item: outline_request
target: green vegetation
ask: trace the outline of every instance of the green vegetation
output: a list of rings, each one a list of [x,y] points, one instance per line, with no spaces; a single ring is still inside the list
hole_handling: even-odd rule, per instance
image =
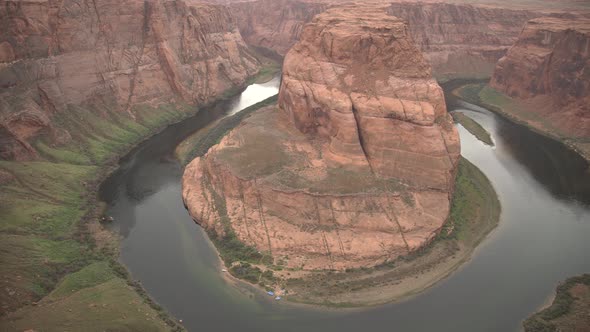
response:
[[[246,245],[238,239],[233,230],[226,228],[227,233],[223,236],[218,236],[216,232],[212,231],[208,232],[209,237],[219,252],[221,257],[228,266],[235,262],[246,262],[261,263],[265,261],[264,256],[256,248]],[[271,257],[267,255],[266,257]]]
[[[0,330],[25,330],[32,329],[40,331],[103,331],[107,330],[128,331],[160,331],[171,330],[171,326],[167,325],[161,318],[166,314],[145,304],[145,299],[131,289],[125,279],[118,277],[106,262],[98,262],[89,265],[81,270],[66,276],[59,284],[56,289],[34,306],[29,306],[19,310],[17,315],[10,316],[0,324]]]
[[[494,144],[492,140],[491,136],[487,130],[486,130],[478,123],[465,114],[458,112],[453,112],[452,115],[455,121],[459,123],[479,140],[488,145],[493,146]]]
[[[248,83],[263,83],[267,82],[273,78],[282,68],[282,63],[283,57],[277,53],[273,50],[262,47],[252,47],[251,50],[255,55],[260,62],[261,63],[261,67],[258,74],[250,79]]]
[[[499,219],[500,211],[500,205],[493,187],[485,175],[474,165],[464,158],[461,158],[455,185],[455,190],[451,207],[450,217],[439,235],[439,239],[449,238],[458,240],[464,245],[475,247],[496,226]]]
[[[8,295],[3,300],[3,308],[13,312],[3,318],[2,329],[64,330],[67,323],[70,330],[160,330],[181,329],[178,325],[165,314],[126,273],[116,260],[118,243],[113,235],[98,223],[102,206],[96,202],[97,186],[117,157],[151,134],[194,113],[196,109],[173,100],[172,104],[153,106],[136,106],[131,111],[135,119],[112,110],[115,106],[107,103],[102,108],[94,107],[84,108],[71,106],[68,111],[55,114],[53,120],[58,132],[66,137],[64,145],[53,145],[48,136],[41,136],[32,144],[44,160],[26,162],[0,161],[0,171],[3,175],[0,187],[0,253],[3,264],[3,288],[8,290]],[[72,136],[68,140],[66,131]]]
[[[462,81],[455,81],[453,85],[458,85],[453,94],[471,103],[484,107],[509,119],[513,122],[523,125],[536,132],[562,142],[567,146],[579,153],[588,160],[590,160],[590,139],[587,135],[577,136],[571,134],[555,126],[554,123],[538,112],[531,110],[532,106],[518,100],[512,98],[496,90],[485,83],[481,82],[465,84],[461,84]]]
[[[90,264],[80,270],[69,275],[62,280],[52,292],[48,295],[47,299],[55,300],[66,296],[74,292],[106,282],[116,277],[116,276],[111,269],[108,262],[104,261],[99,261]]]
[[[210,184],[207,177],[203,177],[202,183],[204,188],[208,188],[207,191],[211,193],[213,202],[212,203],[217,213],[220,217],[220,221],[223,228],[223,235],[218,235],[217,231],[212,229],[207,229],[207,233],[219,252],[221,257],[226,265],[230,266],[232,263],[241,261],[259,263],[264,259],[264,256],[256,249],[241,242],[237,237],[231,225],[229,217],[227,213],[226,201],[223,197],[217,194]]]
[[[117,101],[103,96],[102,100],[91,105],[75,106],[69,104],[67,110],[52,115],[53,130],[30,143],[40,155],[39,161],[25,162],[0,161],[0,252],[3,275],[3,287],[9,295],[2,299],[3,310],[11,313],[4,317],[1,329],[74,330],[152,330],[181,329],[145,293],[141,286],[133,281],[116,259],[118,247],[116,237],[98,223],[103,207],[96,199],[98,184],[114,168],[116,159],[138,143],[167,126],[195,114],[198,109],[177,99],[156,105],[136,105],[126,112],[120,110]],[[227,240],[228,256],[240,260],[264,260],[263,255]],[[250,82],[261,82],[272,78],[280,68],[276,61],[261,55],[262,69]],[[224,121],[218,130],[235,125],[248,111],[231,120]],[[206,137],[204,144],[209,144],[219,132],[215,131]],[[238,92],[238,88],[226,92],[223,96],[227,98]],[[24,102],[15,96],[13,103]]]
[[[213,229],[206,229],[209,237],[215,246],[226,266],[230,267],[229,271],[234,277],[248,281],[266,287],[275,281],[272,271],[268,270],[263,272],[259,267],[251,264],[264,265],[269,265],[273,263],[272,256],[268,253],[261,253],[256,248],[247,245],[239,240],[231,226],[227,211],[226,203],[224,198],[215,192],[206,178],[204,176],[203,181],[203,188],[208,188],[208,192],[212,195],[212,204],[220,217],[220,221],[223,228],[223,235],[218,235],[217,231]]]
[[[555,298],[550,306],[533,315],[523,322],[524,327],[526,332],[545,332],[577,330],[576,327],[582,328],[587,327],[590,322],[588,315],[590,307],[590,274],[585,274],[580,276],[574,277],[568,279],[557,287]],[[572,291],[574,287],[579,287],[582,289],[578,292]]]
[[[245,109],[232,116],[224,118],[206,130],[201,131],[185,139],[179,146],[176,151],[176,155],[183,164],[187,164],[196,157],[204,155],[208,151],[210,147],[216,144],[232,129],[239,125],[242,120],[249,116],[255,111],[263,107],[275,104],[279,97],[275,95],[275,96],[268,98]]]
[[[234,265],[229,270],[232,275],[240,279],[242,279],[254,284],[258,284],[264,287],[268,284],[274,282],[275,278],[273,272],[270,270],[266,270],[263,272],[259,267],[251,265],[251,264],[246,262]]]
[[[204,155],[211,146],[218,143],[223,136],[230,130],[239,124],[244,118],[248,116],[254,111],[265,106],[276,104],[278,96],[274,96],[255,104],[230,117],[222,119],[195,133],[184,140],[176,149],[176,156],[184,166],[188,163],[197,156]],[[257,75],[253,76],[248,80],[247,84],[258,83],[264,83],[270,80],[280,72],[281,68],[280,55],[273,53],[274,51],[263,48],[254,48],[252,50],[261,63],[261,67]],[[237,88],[225,92],[221,99],[226,99],[236,94],[238,90]]]
[[[216,230],[207,229],[207,233],[219,252],[221,257],[227,266],[231,266],[235,262],[248,262],[257,264],[264,263],[272,263],[272,257],[269,255],[264,255],[255,248],[244,244],[237,237],[232,227],[227,211],[226,202],[224,198],[216,193],[210,184],[208,178],[203,177],[203,188],[208,188],[207,191],[211,193],[213,202],[212,203],[217,213],[220,217],[220,221],[223,228],[223,235],[219,236]]]
[[[245,280],[263,287],[267,287],[276,281],[271,270],[262,271],[261,266],[270,266],[273,262],[271,253],[261,252],[251,246],[247,245],[240,241],[231,226],[227,210],[225,199],[214,191],[207,177],[203,177],[202,188],[208,188],[207,192],[211,193],[212,204],[220,218],[220,222],[223,229],[223,234],[219,235],[216,229],[206,229],[209,237],[218,251],[225,265],[229,267],[229,271],[234,277]],[[205,154],[211,146],[216,144],[231,130],[240,124],[242,120],[248,117],[256,110],[277,103],[277,96],[274,96],[251,106],[232,116],[222,119],[211,126],[188,138],[180,144],[176,151],[177,157],[185,164],[197,157]]]

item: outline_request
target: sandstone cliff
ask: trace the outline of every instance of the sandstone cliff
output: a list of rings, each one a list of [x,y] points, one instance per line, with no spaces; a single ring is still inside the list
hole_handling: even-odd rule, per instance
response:
[[[527,23],[515,44],[497,64],[490,85],[514,98],[530,102],[535,107],[523,108],[524,111],[537,113],[544,119],[567,135],[586,137],[590,136],[590,18],[566,15],[561,17],[548,17],[533,19]]]
[[[448,215],[455,174],[460,151],[458,135],[446,110],[442,90],[431,77],[431,68],[411,39],[406,25],[399,19],[385,14],[385,8],[343,6],[327,10],[305,26],[300,40],[285,57],[278,107],[271,106],[257,112],[232,131],[203,157],[196,159],[187,166],[183,179],[183,197],[193,218],[211,233],[221,236],[233,236],[291,268],[343,270],[350,267],[373,266],[406,254],[427,244],[440,230]]]
[[[90,1],[49,0],[45,1],[0,1],[0,159],[30,159],[36,156],[35,148],[31,144],[40,133],[47,134],[54,145],[65,144],[71,140],[70,134],[53,120],[56,115],[74,111],[76,107],[92,110],[98,106],[117,111],[134,119],[133,105],[146,103],[155,104],[175,98],[190,104],[202,104],[212,101],[227,89],[241,85],[258,70],[258,62],[249,52],[228,9],[222,6],[199,4],[188,4],[183,1],[96,0]]]
[[[502,8],[494,8],[461,4],[437,3],[409,3],[392,3],[388,11],[392,15],[402,18],[408,23],[412,37],[419,46],[431,64],[436,75],[441,76],[490,77],[496,63],[516,40],[523,26],[527,20],[540,16],[541,14],[523,10],[513,10]]]
[[[231,4],[231,9],[237,20],[240,31],[245,41],[251,45],[267,48],[272,50],[283,56],[298,40],[304,25],[312,19],[315,15],[320,13],[327,9],[328,3],[320,1],[315,2],[294,0],[259,0],[250,2],[237,2]]]
[[[404,20],[408,23],[411,36],[431,63],[436,76],[482,76],[490,77],[495,64],[515,41],[526,21],[541,15],[530,11],[493,8],[461,4],[410,2],[393,2],[387,10],[388,13]],[[304,24],[308,22],[317,14],[332,6],[338,6],[336,1],[273,0],[260,0],[256,1],[232,3],[230,7],[237,17],[240,30],[247,44],[269,48],[283,55],[298,41]]]

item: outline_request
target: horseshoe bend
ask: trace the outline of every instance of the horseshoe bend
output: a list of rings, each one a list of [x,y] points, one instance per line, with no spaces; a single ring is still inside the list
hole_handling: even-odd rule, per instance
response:
[[[352,0],[0,0],[0,301],[0,331],[304,331],[308,332],[405,331],[587,331],[590,324],[590,151],[590,2],[585,0]]]
[[[446,109],[443,90],[432,77],[430,66],[412,40],[404,21],[386,14],[384,8],[349,5],[327,10],[305,26],[300,39],[285,57],[278,102],[255,112],[224,137],[203,156],[195,159],[186,167],[183,179],[183,197],[191,216],[218,242],[236,241],[248,248],[246,257],[227,256],[232,271],[239,275],[243,272],[241,260],[255,261],[255,268],[267,271],[280,266],[273,276],[286,278],[289,270],[298,275],[320,271],[341,271],[379,266],[415,252],[427,245],[439,234],[449,216],[460,152],[459,136]]]

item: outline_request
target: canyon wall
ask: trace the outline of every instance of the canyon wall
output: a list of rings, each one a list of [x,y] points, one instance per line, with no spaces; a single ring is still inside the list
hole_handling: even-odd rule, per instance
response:
[[[553,125],[569,135],[588,137],[590,133],[590,18],[563,14],[561,17],[547,17],[534,19],[528,22],[514,45],[498,63],[494,72],[490,85],[512,97],[542,106],[529,109],[528,111],[538,113]]]
[[[448,217],[460,149],[458,135],[446,110],[443,92],[431,75],[431,68],[413,42],[403,21],[385,13],[386,7],[344,5],[332,8],[315,17],[303,30],[300,40],[285,57],[278,105],[272,105],[256,112],[228,134],[204,156],[194,160],[186,167],[183,179],[183,197],[192,217],[215,237],[236,237],[242,242],[272,256],[274,263],[304,270],[342,270],[349,268],[374,266],[407,254],[429,243],[438,233]]]
[[[55,145],[65,144],[71,140],[70,134],[53,120],[59,113],[74,112],[77,106],[85,109],[104,108],[116,111],[130,118],[136,118],[132,107],[139,104],[156,104],[174,99],[191,104],[205,104],[219,97],[226,90],[244,84],[247,78],[257,72],[259,65],[242,40],[235,21],[227,7],[204,4],[188,4],[183,1],[96,0],[90,1],[55,0],[39,1],[2,1],[0,7],[0,159],[36,159],[36,152],[32,142],[41,134],[46,134]]]
[[[541,15],[528,11],[485,7],[460,4],[412,2],[393,2],[387,10],[388,13],[404,20],[408,23],[411,35],[431,63],[437,77],[449,76],[490,77],[495,64],[515,41],[526,21]],[[260,0],[256,1],[231,3],[230,7],[238,19],[238,25],[243,36],[248,44],[269,48],[284,56],[299,38],[304,24],[308,22],[317,14],[332,6],[341,5],[333,1],[323,1],[313,2],[301,0]]]
[[[463,4],[437,3],[392,3],[388,11],[392,15],[402,18],[407,22],[412,36],[432,65],[436,76],[490,77],[496,62],[505,54],[507,50],[516,40],[526,21],[541,15],[530,11],[483,7]]]
[[[313,17],[327,9],[328,3],[320,1],[316,2],[293,0],[259,0],[250,2],[236,2],[231,4],[231,9],[237,19],[238,25],[241,33],[245,41],[250,45],[262,47],[273,50],[283,57],[287,52],[298,40],[305,23],[310,22]]]

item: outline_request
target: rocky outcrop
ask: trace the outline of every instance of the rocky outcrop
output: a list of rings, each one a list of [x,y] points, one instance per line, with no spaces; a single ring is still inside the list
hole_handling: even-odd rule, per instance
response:
[[[346,15],[342,12],[346,8],[332,11],[308,24],[300,40],[291,50],[285,59],[279,101],[279,106],[301,132],[327,139],[329,148],[324,158],[336,165],[347,165],[356,164],[384,176],[395,176],[409,182],[418,182],[422,180],[421,172],[428,172],[429,176],[423,185],[444,189],[449,187],[455,162],[449,162],[449,153],[458,155],[458,143],[451,125],[446,110],[442,90],[432,78],[430,66],[413,43],[406,26],[401,20],[392,16],[386,17],[380,12],[366,11]]]
[[[512,97],[543,106],[529,108],[528,112],[535,112],[568,135],[590,137],[590,18],[565,15],[560,17],[547,17],[534,19],[528,22],[514,45],[496,66],[490,85]]]
[[[88,109],[97,104],[105,105],[134,119],[132,106],[144,103],[155,104],[175,98],[191,104],[202,104],[212,101],[227,89],[241,85],[258,70],[258,62],[249,52],[239,33],[235,21],[226,7],[206,4],[188,4],[183,1],[95,0],[91,1],[48,0],[44,1],[0,1],[0,140],[2,144],[0,157],[4,159],[29,159],[35,157],[35,150],[30,146],[32,139],[41,133],[47,133],[56,144],[68,139],[68,134],[52,121],[55,115],[80,107]]]
[[[275,261],[292,268],[341,270],[352,267],[373,266],[406,254],[428,244],[440,230],[448,216],[456,169],[460,151],[458,135],[446,110],[442,91],[431,75],[431,68],[411,39],[407,27],[400,19],[387,15],[384,7],[360,7],[348,5],[327,10],[305,26],[300,40],[285,57],[278,105],[257,112],[230,133],[203,157],[195,159],[187,166],[183,179],[183,197],[193,218],[207,230],[219,236],[235,235],[241,241],[271,255]]]
[[[387,11],[392,15],[402,18],[407,22],[413,39],[419,46],[433,67],[434,73],[439,77],[449,76],[453,77],[458,76],[472,77],[476,76],[487,77],[491,76],[496,63],[516,40],[523,26],[527,20],[540,16],[540,14],[528,11],[486,7],[461,4],[439,3],[415,3],[404,2],[391,4]]]

